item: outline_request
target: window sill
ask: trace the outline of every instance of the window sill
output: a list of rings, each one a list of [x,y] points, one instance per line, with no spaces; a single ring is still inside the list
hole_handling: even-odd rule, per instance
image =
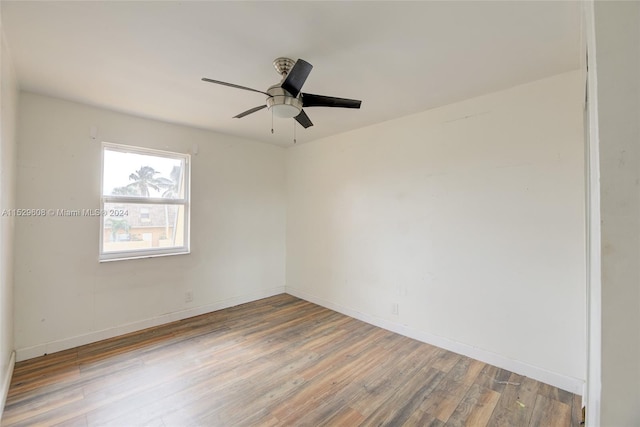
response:
[[[99,257],[98,262],[101,263],[117,261],[121,261],[152,258],[171,256],[178,255],[186,255],[190,254],[190,250],[185,250],[183,251],[162,252],[154,253],[147,252],[141,253],[109,254],[105,258],[103,254]]]

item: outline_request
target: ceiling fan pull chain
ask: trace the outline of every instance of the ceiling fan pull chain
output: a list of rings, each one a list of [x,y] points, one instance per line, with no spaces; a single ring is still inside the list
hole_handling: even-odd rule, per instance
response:
[[[273,123],[273,109],[271,109],[272,114],[271,121],[271,133],[274,134]]]
[[[297,141],[296,138],[296,120],[293,120],[293,131],[294,137],[293,142],[295,145]]]

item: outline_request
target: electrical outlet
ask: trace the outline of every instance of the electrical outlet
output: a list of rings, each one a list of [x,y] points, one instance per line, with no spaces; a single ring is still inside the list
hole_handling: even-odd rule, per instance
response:
[[[407,296],[408,294],[408,289],[407,285],[397,285],[395,288],[395,292],[397,296]]]
[[[189,290],[185,292],[185,303],[188,303],[193,301],[193,292]]]
[[[397,303],[393,303],[392,308],[392,314],[394,315],[398,315],[399,313],[399,304]]]

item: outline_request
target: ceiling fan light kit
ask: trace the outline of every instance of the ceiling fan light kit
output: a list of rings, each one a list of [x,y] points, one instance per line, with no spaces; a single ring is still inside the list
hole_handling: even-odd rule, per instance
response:
[[[272,110],[275,116],[283,118],[292,118],[297,116],[302,111],[303,105],[302,101],[298,98],[292,96],[278,85],[273,85],[266,91],[270,96],[266,101],[267,108]]]
[[[241,118],[265,108],[271,109],[273,116],[284,118],[293,118],[305,128],[314,126],[302,107],[360,108],[361,101],[357,100],[304,93],[300,92],[313,67],[311,64],[301,59],[294,61],[290,58],[280,57],[273,61],[274,69],[283,77],[280,82],[269,87],[266,92],[234,84],[202,77],[203,81],[255,92],[267,95],[265,104],[258,106],[234,116],[234,118]]]

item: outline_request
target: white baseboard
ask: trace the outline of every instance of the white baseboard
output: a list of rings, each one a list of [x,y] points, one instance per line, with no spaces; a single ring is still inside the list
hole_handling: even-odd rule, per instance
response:
[[[21,361],[99,341],[152,327],[227,308],[283,293],[286,287],[282,286],[258,292],[230,298],[213,303],[165,314],[155,317],[85,334],[32,346],[16,349],[16,355],[17,361]]]
[[[4,380],[2,383],[2,388],[0,392],[0,397],[1,399],[0,404],[0,421],[2,418],[2,416],[6,402],[6,400],[11,382],[13,372],[16,360],[16,352],[12,351],[8,365],[5,373]]]
[[[286,292],[291,295],[319,305],[373,325],[459,354],[463,355],[536,380],[576,394],[582,394],[585,381],[560,374],[520,361],[508,358],[498,354],[439,336],[435,335],[387,320],[376,317],[323,299],[299,290],[286,286]]]

